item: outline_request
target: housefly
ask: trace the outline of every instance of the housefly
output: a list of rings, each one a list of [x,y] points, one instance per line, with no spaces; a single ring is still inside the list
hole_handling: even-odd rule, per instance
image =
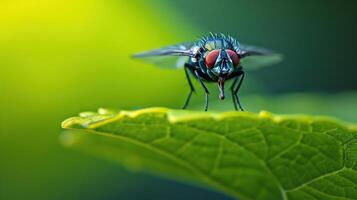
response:
[[[188,105],[192,94],[195,90],[190,77],[192,76],[197,79],[205,93],[205,111],[208,111],[208,100],[209,92],[204,82],[214,82],[218,83],[219,95],[219,99],[223,100],[225,97],[225,81],[233,79],[233,82],[230,88],[232,94],[234,109],[243,111],[243,108],[239,100],[238,93],[245,76],[245,69],[253,69],[274,64],[281,60],[281,56],[266,49],[249,46],[240,44],[237,40],[232,37],[221,34],[215,34],[211,33],[207,36],[205,36],[195,42],[191,42],[174,45],[139,53],[133,55],[134,58],[138,58],[156,65],[163,68],[175,69],[180,68],[184,68],[185,73],[190,89],[183,108],[184,110]]]

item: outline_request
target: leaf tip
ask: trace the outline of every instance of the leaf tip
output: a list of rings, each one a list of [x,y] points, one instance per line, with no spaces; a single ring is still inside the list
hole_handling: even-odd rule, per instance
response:
[[[78,123],[78,117],[72,117],[70,118],[69,118],[65,120],[61,123],[61,127],[65,129],[72,128],[72,127],[77,125]]]

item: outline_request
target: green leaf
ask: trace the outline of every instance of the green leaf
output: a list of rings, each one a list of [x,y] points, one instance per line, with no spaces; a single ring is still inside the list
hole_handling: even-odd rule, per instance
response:
[[[357,128],[334,119],[322,117],[296,116],[275,116],[266,112],[256,114],[245,112],[227,112],[221,113],[180,111],[163,108],[151,108],[135,111],[124,111],[116,112],[100,109],[98,113],[88,112],[64,121],[62,127],[68,129],[62,136],[62,140],[65,145],[93,153],[104,158],[118,162],[132,170],[141,170],[183,181],[197,184],[221,191],[240,199],[287,199],[291,200],[300,199],[357,199]]]

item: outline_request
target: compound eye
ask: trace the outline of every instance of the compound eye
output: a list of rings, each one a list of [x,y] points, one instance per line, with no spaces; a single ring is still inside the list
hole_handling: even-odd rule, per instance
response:
[[[211,69],[214,65],[216,62],[217,57],[218,59],[219,54],[219,50],[214,50],[210,52],[209,52],[205,58],[205,63],[207,67],[207,68]]]
[[[232,61],[234,66],[238,66],[240,59],[236,52],[232,51],[234,50],[227,49],[226,52],[228,54]]]

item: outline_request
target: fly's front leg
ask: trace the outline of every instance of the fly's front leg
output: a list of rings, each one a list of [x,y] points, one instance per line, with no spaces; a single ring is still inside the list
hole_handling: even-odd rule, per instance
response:
[[[194,72],[203,89],[205,93],[205,111],[209,110],[208,109],[208,98],[209,92],[207,88],[204,84],[201,77],[198,73],[196,69]]]
[[[188,105],[191,98],[192,93],[195,91],[194,87],[191,81],[188,70],[189,70],[190,66],[191,67],[193,66],[187,63],[185,63],[185,67],[184,67],[186,78],[190,88],[190,91],[187,97],[184,105],[182,109],[186,109],[186,108]]]
[[[235,79],[231,87],[233,101],[235,109],[238,110],[238,106],[241,111],[245,111],[244,110],[240,103],[239,99],[238,94],[237,94],[240,88],[245,76],[245,74],[242,70],[240,73]],[[236,87],[236,83],[238,82],[238,84]],[[238,81],[239,78],[239,83]]]

